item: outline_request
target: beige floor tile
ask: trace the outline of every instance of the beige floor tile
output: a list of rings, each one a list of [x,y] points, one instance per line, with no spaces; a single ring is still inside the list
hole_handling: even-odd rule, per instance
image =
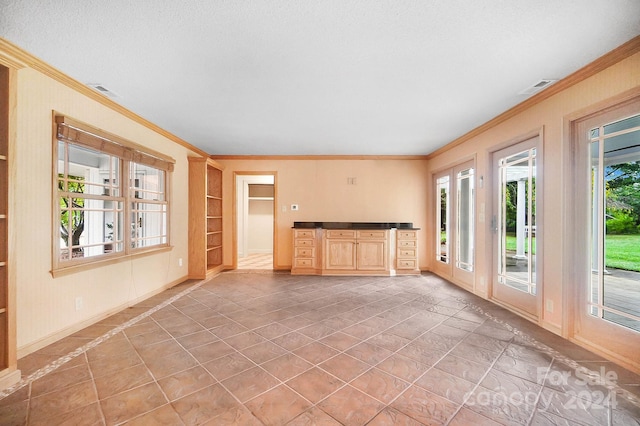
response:
[[[100,404],[106,420],[108,424],[116,424],[133,418],[162,406],[168,402],[164,395],[156,383],[151,383],[135,388],[100,401]]]
[[[189,394],[216,383],[216,381],[207,370],[200,366],[195,367],[164,378],[158,381],[158,383],[169,400],[169,401],[173,401]]]
[[[284,273],[251,273],[243,272],[224,273],[204,283],[193,281],[172,288],[17,361],[28,385],[0,400],[0,424],[80,424],[110,424],[125,421],[135,424],[263,425],[268,424],[370,424],[441,424],[451,420],[450,425],[512,423],[550,424],[595,423],[605,421],[592,409],[577,414],[564,406],[574,391],[607,391],[605,387],[579,385],[573,370],[533,338],[593,370],[615,371],[619,388],[640,396],[640,377],[453,285],[433,275],[398,277],[320,277],[294,276]],[[482,405],[483,397],[503,397],[513,395],[543,395],[546,406]],[[615,424],[632,424],[640,415],[640,405],[621,398],[612,413]],[[148,315],[111,337],[111,329],[149,310]],[[560,383],[545,379],[547,372],[570,375],[574,380]],[[190,292],[162,309],[156,305],[186,289]],[[481,309],[507,323],[502,324],[490,319]],[[86,344],[80,354],[69,352]],[[515,335],[509,325],[520,330]]]
[[[254,367],[250,369],[234,376],[221,382],[223,386],[227,389],[241,402],[245,402],[270,389],[278,385],[279,381],[261,368],[257,367]]]
[[[333,394],[318,404],[318,407],[341,422],[345,425],[364,425],[381,411],[386,405],[370,397],[358,390],[350,386],[346,386]]]
[[[301,358],[291,353],[286,353],[286,354],[262,364],[261,367],[263,368],[275,377],[282,381],[286,381],[308,370],[313,367],[313,365]]]
[[[313,403],[317,403],[346,384],[336,377],[324,371],[317,368],[313,368],[305,372],[288,381],[286,384]]]
[[[391,405],[395,409],[407,415],[424,424],[446,424],[454,415],[458,407],[455,403],[416,386],[412,386],[397,398]]]
[[[256,366],[254,363],[241,354],[236,352],[232,352],[224,356],[205,363],[203,365],[217,380],[221,381],[247,370]]]
[[[310,403],[301,397],[286,386],[281,385],[264,393],[246,403],[247,408],[259,419],[267,425],[282,425],[293,419],[306,410],[311,407]]]

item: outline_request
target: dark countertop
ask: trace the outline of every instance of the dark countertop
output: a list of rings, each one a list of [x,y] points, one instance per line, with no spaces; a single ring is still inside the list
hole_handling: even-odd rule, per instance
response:
[[[414,228],[412,223],[390,222],[294,222],[293,228],[300,229],[313,229],[317,228],[328,229],[391,229],[393,228],[411,230],[418,230],[421,228]]]

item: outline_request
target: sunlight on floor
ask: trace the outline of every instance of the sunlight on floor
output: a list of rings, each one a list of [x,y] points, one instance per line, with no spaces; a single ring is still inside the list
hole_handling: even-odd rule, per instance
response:
[[[237,269],[268,270],[273,270],[273,255],[270,253],[260,253],[258,254],[252,254],[243,258],[241,257],[238,258],[238,262]]]

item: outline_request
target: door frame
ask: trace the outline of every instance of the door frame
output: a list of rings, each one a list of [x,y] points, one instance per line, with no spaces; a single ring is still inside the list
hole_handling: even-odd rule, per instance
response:
[[[580,305],[585,297],[585,281],[591,268],[591,259],[579,248],[588,246],[586,240],[590,215],[585,208],[586,199],[583,191],[575,190],[584,187],[584,159],[579,158],[580,149],[579,144],[584,142],[580,135],[580,125],[584,123],[610,121],[620,114],[632,104],[640,102],[640,88],[635,88],[566,116],[563,120],[564,139],[563,156],[563,168],[570,170],[567,174],[564,196],[566,206],[563,210],[563,224],[567,232],[563,255],[566,260],[563,272],[563,305],[562,334],[565,338],[589,349],[633,371],[640,373],[640,361],[634,361],[637,357],[637,348],[640,344],[640,333],[627,330],[612,323],[608,324],[595,318],[582,318],[581,310],[585,308]],[[580,333],[581,323],[586,331],[590,327],[588,332]]]
[[[479,177],[476,154],[462,158],[431,173],[431,183],[434,199],[435,207],[440,198],[437,186],[437,179],[444,176],[449,176],[449,203],[448,207],[450,213],[448,218],[450,230],[448,252],[448,264],[437,260],[435,248],[440,240],[439,232],[435,230],[435,242],[431,262],[433,262],[433,271],[462,287],[473,292],[475,287],[475,278],[478,267],[477,263],[478,233],[478,181]],[[458,204],[457,191],[458,187],[457,178],[457,173],[468,168],[472,168],[474,173],[473,222],[473,240],[474,250],[472,271],[463,270],[455,266],[457,253],[457,240]],[[436,214],[434,210],[434,227],[437,220]]]
[[[544,126],[490,147],[487,151],[487,156],[489,176],[485,184],[486,190],[486,202],[488,206],[488,220],[486,220],[488,233],[491,239],[489,255],[485,258],[488,264],[486,269],[489,273],[487,289],[487,296],[491,301],[536,323],[542,322],[543,317],[544,283],[544,250],[543,246],[544,236],[544,186],[545,182],[544,175]],[[494,155],[503,150],[537,137],[536,152],[536,279],[536,308],[533,314],[507,302],[494,297],[494,288],[497,275],[497,248],[494,242],[498,215],[496,199],[499,195],[497,184],[497,171],[494,167]],[[493,218],[497,218],[495,224]]]
[[[260,176],[266,176],[273,177],[274,192],[273,211],[273,235],[272,239],[273,245],[272,251],[273,255],[272,267],[275,271],[276,266],[278,239],[277,225],[278,221],[277,215],[278,209],[275,207],[278,205],[277,198],[278,191],[277,184],[277,171],[233,171],[233,198],[232,221],[232,269],[237,269],[238,261],[238,205],[240,201],[238,198],[239,195],[237,190],[238,178],[243,177],[252,177],[256,178]]]

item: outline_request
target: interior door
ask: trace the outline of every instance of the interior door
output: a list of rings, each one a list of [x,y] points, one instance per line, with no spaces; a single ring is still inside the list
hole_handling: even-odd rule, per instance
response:
[[[640,97],[582,120],[573,129],[576,155],[575,186],[576,191],[575,214],[576,237],[574,251],[577,286],[577,305],[575,309],[574,337],[588,341],[602,350],[636,362],[633,368],[640,372],[640,363],[637,352],[640,347],[640,231]]]
[[[492,153],[493,185],[493,205],[492,214],[493,242],[492,246],[493,260],[493,274],[491,295],[493,299],[529,317],[537,318],[539,304],[538,265],[536,255],[540,246],[539,242],[540,230],[536,228],[537,177],[539,165],[538,147],[539,137],[537,136]]]

